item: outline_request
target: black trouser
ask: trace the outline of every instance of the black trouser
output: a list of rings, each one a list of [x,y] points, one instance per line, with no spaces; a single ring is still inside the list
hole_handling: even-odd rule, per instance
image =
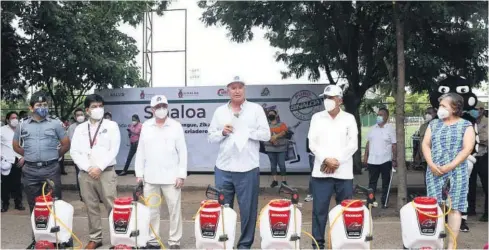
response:
[[[76,166],[78,165],[74,164],[76,173],[76,179],[77,187],[79,194],[80,198],[82,198],[80,188],[78,174],[79,176],[80,169]]]
[[[380,174],[382,175],[382,194],[381,199],[382,205],[385,204],[387,197],[389,186],[390,177],[392,169],[392,163],[393,162],[389,161],[380,165],[368,164],[369,174],[369,188],[373,189],[374,193],[376,192],[378,179]]]
[[[484,214],[488,214],[488,153],[480,157],[476,157],[477,162],[474,165],[469,181],[468,204],[468,211],[475,211],[476,204],[476,200],[477,176],[481,179],[482,187],[483,187],[483,191],[485,195]]]
[[[10,198],[13,198],[16,205],[20,205],[22,202],[22,187],[21,178],[22,170],[17,165],[18,160],[16,157],[15,162],[12,166],[10,173],[7,175],[1,175],[1,198],[3,206],[9,206],[10,202]]]
[[[123,170],[123,172],[126,172],[128,169],[133,157],[135,154],[137,150],[138,146],[138,140],[137,142],[131,143],[130,149],[128,155],[125,166]]]

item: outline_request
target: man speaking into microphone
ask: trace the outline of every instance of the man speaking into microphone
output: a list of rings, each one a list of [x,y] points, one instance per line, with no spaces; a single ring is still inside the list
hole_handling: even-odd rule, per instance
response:
[[[240,210],[241,226],[241,235],[237,247],[239,249],[250,249],[253,243],[257,216],[257,212],[259,188],[259,141],[269,141],[271,137],[268,122],[263,109],[260,105],[247,101],[245,97],[245,83],[236,76],[234,80],[227,85],[227,90],[230,97],[229,102],[217,108],[214,114],[209,128],[208,139],[210,143],[220,143],[220,148],[216,162],[215,173],[215,183],[217,188],[223,190],[226,202],[232,209],[234,204],[234,197],[236,193]]]

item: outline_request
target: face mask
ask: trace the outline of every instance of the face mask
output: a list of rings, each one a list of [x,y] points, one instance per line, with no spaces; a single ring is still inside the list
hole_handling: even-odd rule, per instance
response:
[[[85,117],[83,116],[77,116],[76,119],[77,122],[80,123],[84,122],[85,121]]]
[[[448,110],[442,107],[440,107],[437,112],[438,117],[441,119],[445,119],[449,117],[450,113]]]
[[[431,115],[430,114],[426,114],[425,117],[425,121],[427,121],[427,122],[432,120],[433,119]]]
[[[18,119],[11,119],[9,122],[10,126],[15,127],[18,125],[19,121]]]
[[[42,107],[37,108],[35,109],[35,113],[41,117],[42,118],[46,117],[48,114],[48,108]]]
[[[377,124],[381,124],[385,121],[384,120],[382,116],[377,116],[376,118],[376,122]]]
[[[162,119],[166,117],[168,113],[168,110],[165,108],[159,108],[161,109],[157,109],[155,112],[155,116],[160,119]]]
[[[479,116],[479,110],[470,110],[469,112],[472,117],[474,118],[478,118]]]
[[[132,124],[135,125],[137,124],[137,121],[132,121]]]
[[[268,116],[269,120],[273,121],[274,119],[275,121],[276,116],[274,115],[270,115]]]
[[[98,107],[100,108],[96,108],[92,110],[91,111],[90,115],[92,119],[97,120],[101,120],[103,118],[104,114],[104,108]]]
[[[324,99],[324,106],[326,111],[329,112],[336,108],[336,103],[335,101],[330,99],[326,99],[325,101]]]

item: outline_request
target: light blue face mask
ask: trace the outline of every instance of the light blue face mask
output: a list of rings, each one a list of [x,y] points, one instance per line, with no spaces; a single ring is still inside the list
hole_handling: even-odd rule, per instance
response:
[[[377,116],[376,121],[377,124],[382,124],[384,122],[384,118],[381,116]]]
[[[480,114],[479,110],[475,109],[471,110],[470,109],[469,114],[474,118],[478,118]]]

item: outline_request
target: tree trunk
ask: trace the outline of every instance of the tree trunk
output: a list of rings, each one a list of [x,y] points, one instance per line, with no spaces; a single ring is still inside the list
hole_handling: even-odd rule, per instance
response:
[[[397,77],[398,83],[397,87],[396,110],[396,127],[397,149],[397,158],[398,168],[397,166],[398,184],[397,207],[399,210],[407,201],[407,172],[405,158],[405,142],[404,119],[405,85],[405,70],[404,47],[404,28],[400,19],[399,6],[398,8],[399,3],[394,2],[394,19],[396,27],[397,58],[397,70],[398,74]]]
[[[357,127],[359,132],[358,135],[358,148],[357,152],[353,155],[353,171],[355,175],[359,175],[362,174],[361,153],[361,122],[360,118],[359,109],[361,103],[359,100],[361,99],[357,97],[357,95],[352,91],[347,91],[344,96],[344,103],[345,111],[354,115],[355,119],[357,123]]]

